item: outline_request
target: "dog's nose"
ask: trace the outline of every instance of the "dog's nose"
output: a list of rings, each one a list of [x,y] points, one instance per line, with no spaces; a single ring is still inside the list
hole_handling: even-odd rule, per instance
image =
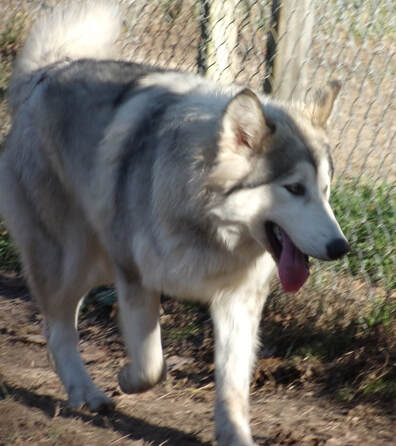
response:
[[[327,245],[327,254],[330,260],[335,260],[341,257],[347,253],[350,249],[348,242],[343,238],[337,238],[333,240]]]

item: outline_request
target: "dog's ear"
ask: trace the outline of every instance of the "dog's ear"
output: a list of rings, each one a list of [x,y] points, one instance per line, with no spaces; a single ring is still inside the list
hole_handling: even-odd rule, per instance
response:
[[[222,120],[222,130],[220,138],[220,147],[227,147],[228,150],[239,151],[248,149],[251,151],[259,151],[263,146],[265,142],[265,138],[274,131],[274,125],[267,120],[262,106],[257,96],[251,90],[246,88],[233,97],[225,109]]]
[[[253,155],[267,146],[266,138],[275,130],[275,127],[268,124],[263,108],[257,96],[250,89],[244,89],[230,100],[223,113],[218,144],[218,151],[215,163],[208,178],[211,185],[227,190],[231,189],[237,183],[250,172]]]
[[[328,82],[326,86],[316,91],[313,97],[313,102],[310,104],[312,116],[311,114],[312,123],[317,126],[324,127],[326,126],[327,121],[330,116],[333,109],[334,103],[336,99],[341,88],[341,83],[337,80],[333,80]]]

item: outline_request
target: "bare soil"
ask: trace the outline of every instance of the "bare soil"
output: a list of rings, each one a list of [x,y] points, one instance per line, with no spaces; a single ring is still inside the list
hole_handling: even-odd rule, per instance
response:
[[[0,277],[0,435],[0,445],[116,445],[212,445],[214,436],[213,407],[214,393],[212,328],[206,309],[181,304],[164,298],[162,320],[165,353],[170,370],[166,382],[145,393],[137,395],[125,395],[120,392],[116,378],[118,370],[126,359],[116,321],[116,309],[88,303],[82,313],[80,326],[82,355],[96,383],[114,399],[117,408],[105,415],[93,414],[84,409],[72,410],[67,407],[63,388],[47,361],[45,341],[41,333],[41,317],[21,280]],[[294,365],[284,359],[261,352],[252,389],[251,423],[255,439],[259,445],[345,446],[364,445],[393,445],[396,432],[395,401],[385,403],[357,400],[350,403],[340,403],[333,397],[337,386],[337,373],[336,362],[325,367],[306,360]],[[332,385],[327,372],[334,376]],[[351,374],[356,373],[348,362]]]

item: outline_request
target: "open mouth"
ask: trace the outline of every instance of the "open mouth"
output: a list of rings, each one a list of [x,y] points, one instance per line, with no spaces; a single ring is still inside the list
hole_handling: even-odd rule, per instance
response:
[[[299,290],[306,281],[309,275],[309,257],[305,253],[301,252],[282,228],[274,222],[269,221],[265,223],[266,234],[271,248],[271,253],[277,265],[279,277],[283,288],[286,292],[295,292]]]

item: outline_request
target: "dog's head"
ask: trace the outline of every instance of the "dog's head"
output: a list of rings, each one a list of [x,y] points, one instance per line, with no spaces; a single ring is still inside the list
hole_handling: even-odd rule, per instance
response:
[[[217,221],[218,230],[225,243],[232,245],[236,227],[239,232],[253,238],[271,253],[277,264],[280,278],[285,291],[297,291],[308,277],[308,256],[331,261],[349,252],[349,246],[328,202],[333,171],[326,126],[340,87],[338,81],[332,81],[316,93],[309,104],[290,106],[276,105],[262,101],[250,90],[245,89],[231,99],[223,114],[216,161],[209,178],[210,186],[218,190],[223,198],[217,201],[211,210]]]

